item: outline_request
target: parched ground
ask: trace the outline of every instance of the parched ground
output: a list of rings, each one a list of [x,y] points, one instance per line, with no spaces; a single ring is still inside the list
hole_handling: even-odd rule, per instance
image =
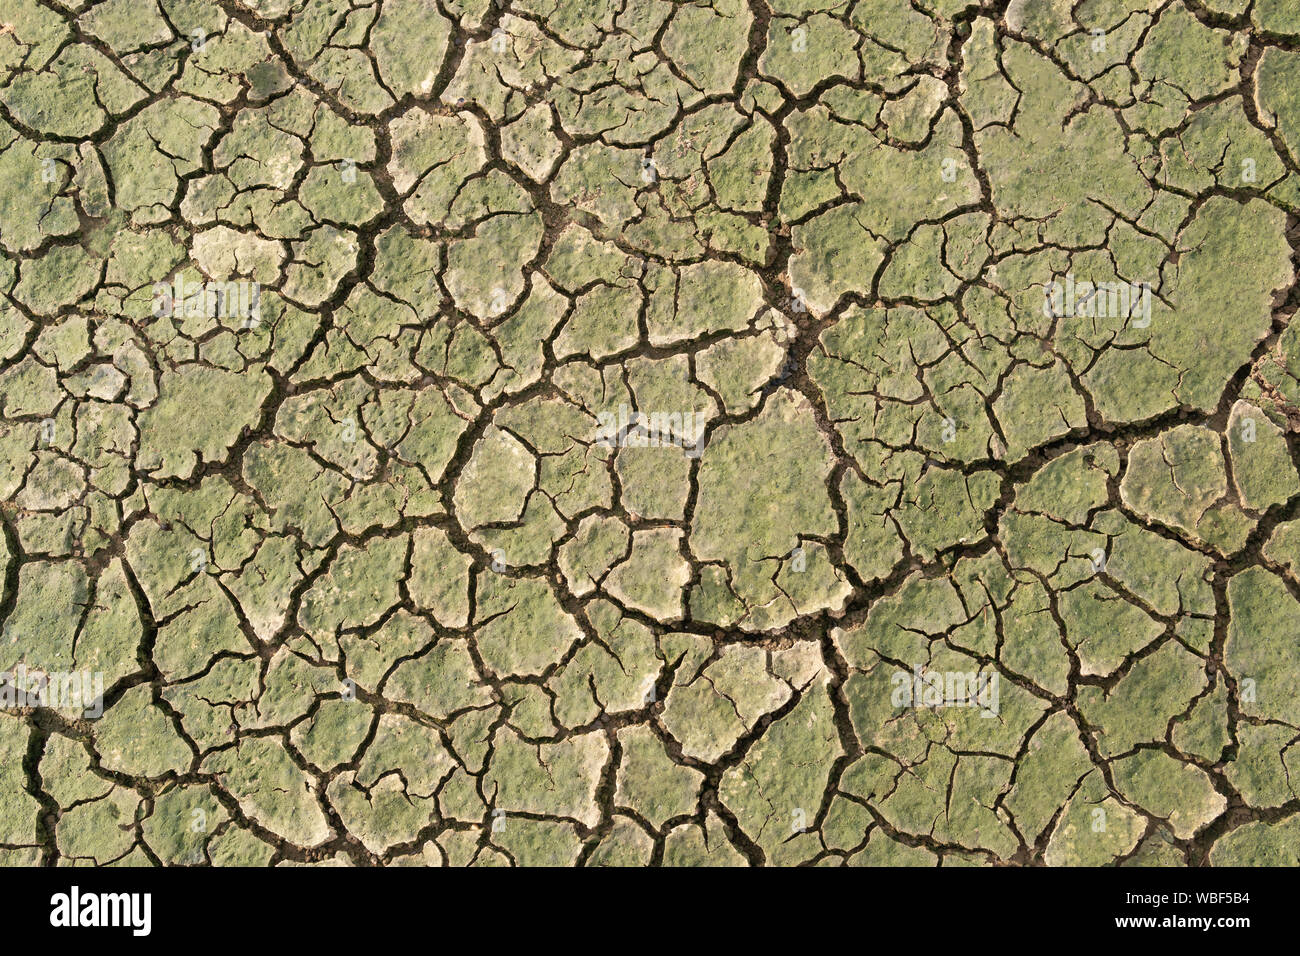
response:
[[[1300,859],[1300,339],[1300,224],[1300,9],[1293,0],[697,0],[1,0],[0,5],[0,616],[0,864],[1297,864]]]

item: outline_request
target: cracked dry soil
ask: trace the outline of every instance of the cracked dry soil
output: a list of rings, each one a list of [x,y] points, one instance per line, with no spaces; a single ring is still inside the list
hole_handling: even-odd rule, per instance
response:
[[[1300,9],[1290,0],[213,0],[0,0],[0,829],[0,864],[183,865],[1298,864],[1300,697],[1300,292]]]

